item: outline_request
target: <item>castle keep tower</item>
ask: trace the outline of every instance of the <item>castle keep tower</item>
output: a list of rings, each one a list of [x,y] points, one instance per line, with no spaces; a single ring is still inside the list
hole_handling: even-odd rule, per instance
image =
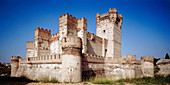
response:
[[[87,38],[86,40],[87,36],[86,34],[87,30],[87,18],[86,20],[83,16],[81,19],[77,19],[71,15],[67,13],[59,17],[59,29],[60,41],[63,37],[72,36],[76,36],[81,38],[82,40],[82,45],[83,49],[82,47],[82,52],[85,53],[87,52]],[[60,44],[61,46],[61,41]],[[60,49],[61,51],[61,48]]]
[[[62,56],[62,81],[71,82],[77,82],[81,81],[81,58],[82,50],[82,46],[81,42],[82,44],[81,38],[77,37],[76,37],[70,36],[72,37],[64,37],[62,40],[62,53],[63,51]]]
[[[42,27],[41,30],[39,27],[35,29],[35,56],[34,54],[35,57],[39,56],[43,56],[51,54],[50,53],[50,49],[49,40],[51,36],[51,30],[48,31],[46,28],[45,31]]]
[[[122,15],[120,15],[117,13],[117,9],[113,8],[112,10],[111,8],[108,10],[110,11],[104,14],[101,14],[103,15],[97,13],[96,18],[96,35],[102,38],[108,39],[108,45],[107,50],[106,48],[103,54],[106,54],[106,57],[113,57],[118,58],[116,57],[121,57],[121,31],[122,19]]]

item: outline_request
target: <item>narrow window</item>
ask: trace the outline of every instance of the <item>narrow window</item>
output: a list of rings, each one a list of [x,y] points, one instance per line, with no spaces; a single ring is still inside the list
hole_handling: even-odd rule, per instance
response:
[[[102,31],[105,33],[105,30]]]

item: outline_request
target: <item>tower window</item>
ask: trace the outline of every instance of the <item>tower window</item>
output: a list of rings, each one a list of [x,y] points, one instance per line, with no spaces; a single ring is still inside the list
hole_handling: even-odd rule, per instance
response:
[[[105,33],[105,30],[102,31]]]

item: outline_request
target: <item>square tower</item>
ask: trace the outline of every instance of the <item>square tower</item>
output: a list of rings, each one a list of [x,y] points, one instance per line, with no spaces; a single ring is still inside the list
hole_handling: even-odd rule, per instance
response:
[[[107,49],[104,49],[106,54],[106,57],[112,57],[117,58],[121,57],[121,31],[122,19],[122,15],[120,15],[117,13],[117,9],[113,8],[111,10],[111,8],[108,10],[110,11],[104,14],[101,14],[103,15],[97,13],[96,18],[96,35],[102,38],[104,38],[108,40],[108,44]]]

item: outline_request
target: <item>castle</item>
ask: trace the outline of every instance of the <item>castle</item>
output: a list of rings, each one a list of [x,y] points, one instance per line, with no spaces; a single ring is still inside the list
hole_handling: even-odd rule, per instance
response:
[[[39,80],[47,76],[49,79],[54,78],[58,79],[59,81],[76,82],[82,81],[82,79],[87,79],[91,77],[101,77],[118,79],[121,78],[133,78],[147,76],[154,76],[153,69],[153,62],[154,58],[153,56],[141,57],[141,60],[136,60],[136,55],[128,55],[126,59],[126,55],[121,56],[121,30],[122,20],[123,16],[117,13],[117,9],[113,8],[110,8],[108,13],[102,14],[97,13],[96,18],[96,35],[92,33],[87,32],[87,19],[84,18],[78,19],[67,13],[59,17],[59,32],[55,33],[56,34],[51,35],[51,30],[44,29],[39,27],[35,29],[35,42],[27,42],[26,51],[26,59],[22,59],[18,56],[11,56],[11,76],[19,77],[24,76],[30,79],[36,80],[37,79]]]

